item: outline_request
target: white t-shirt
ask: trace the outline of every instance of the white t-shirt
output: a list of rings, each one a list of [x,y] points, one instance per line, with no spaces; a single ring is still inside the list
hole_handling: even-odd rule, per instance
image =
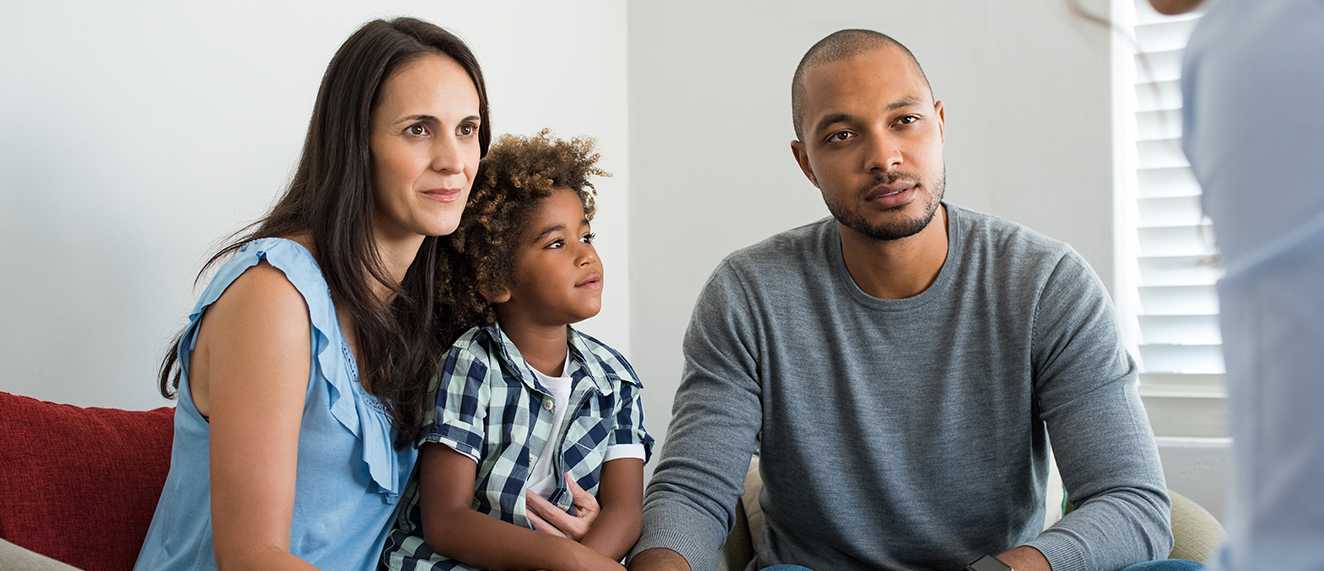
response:
[[[553,437],[548,439],[528,479],[530,491],[548,499],[557,486],[557,476],[553,471],[553,462],[560,442],[565,432],[564,419],[573,388],[573,378],[564,372],[569,367],[563,367],[563,374],[559,377],[550,377],[530,366],[538,382],[550,391],[555,403],[553,426],[555,427]],[[642,444],[609,445],[603,462],[621,458],[644,458],[644,448]],[[566,364],[569,364],[569,351],[567,346]]]

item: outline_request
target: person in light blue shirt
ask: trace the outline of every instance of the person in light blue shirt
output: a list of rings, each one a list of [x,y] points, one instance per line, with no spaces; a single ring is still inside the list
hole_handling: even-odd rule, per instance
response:
[[[1324,0],[1221,0],[1210,3],[1187,47],[1182,77],[1184,148],[1203,191],[1203,208],[1212,220],[1226,274],[1218,285],[1233,447],[1233,478],[1227,518],[1228,543],[1215,565],[1218,569],[1291,571],[1324,570],[1324,503],[1317,498],[1324,476],[1324,294],[1324,113],[1319,106],[1324,99]],[[1151,0],[1159,12],[1176,13],[1194,8],[1200,0]]]
[[[231,568],[373,570],[417,455],[410,444],[422,429],[428,381],[455,335],[446,306],[435,302],[435,273],[440,271],[437,238],[456,229],[490,135],[484,82],[475,57],[460,39],[435,25],[409,18],[369,22],[346,40],[324,74],[299,166],[290,185],[269,214],[241,238],[220,249],[207,266],[224,259],[161,367],[161,393],[178,397],[170,471],[135,569],[140,571]]]

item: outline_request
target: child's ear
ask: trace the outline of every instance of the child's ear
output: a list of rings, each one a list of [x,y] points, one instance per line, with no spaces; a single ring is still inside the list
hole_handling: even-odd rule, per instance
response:
[[[509,300],[511,296],[509,289],[505,287],[501,287],[495,292],[491,291],[486,288],[480,288],[479,293],[489,302],[493,304],[500,304]]]

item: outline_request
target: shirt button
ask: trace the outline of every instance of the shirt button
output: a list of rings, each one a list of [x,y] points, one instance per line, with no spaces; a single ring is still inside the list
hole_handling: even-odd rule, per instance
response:
[[[554,399],[549,398],[543,400],[542,408],[547,411],[551,411],[554,409],[555,405]]]
[[[528,460],[530,465],[534,464],[535,462],[535,456],[531,451],[528,455]]]

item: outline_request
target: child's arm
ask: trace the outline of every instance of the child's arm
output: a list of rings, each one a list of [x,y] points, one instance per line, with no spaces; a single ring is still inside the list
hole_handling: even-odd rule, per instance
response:
[[[622,560],[640,538],[642,527],[643,476],[643,460],[636,458],[620,458],[603,463],[597,497],[601,511],[582,540],[582,544],[616,561]]]
[[[468,565],[492,570],[607,571],[624,571],[620,564],[583,545],[570,540],[514,525],[471,509],[477,466],[473,460],[443,444],[425,444],[419,453],[419,501],[424,538],[429,548],[440,554]],[[642,467],[640,463],[636,477],[642,482]],[[633,537],[638,537],[638,523]],[[604,464],[604,485],[607,472]]]

